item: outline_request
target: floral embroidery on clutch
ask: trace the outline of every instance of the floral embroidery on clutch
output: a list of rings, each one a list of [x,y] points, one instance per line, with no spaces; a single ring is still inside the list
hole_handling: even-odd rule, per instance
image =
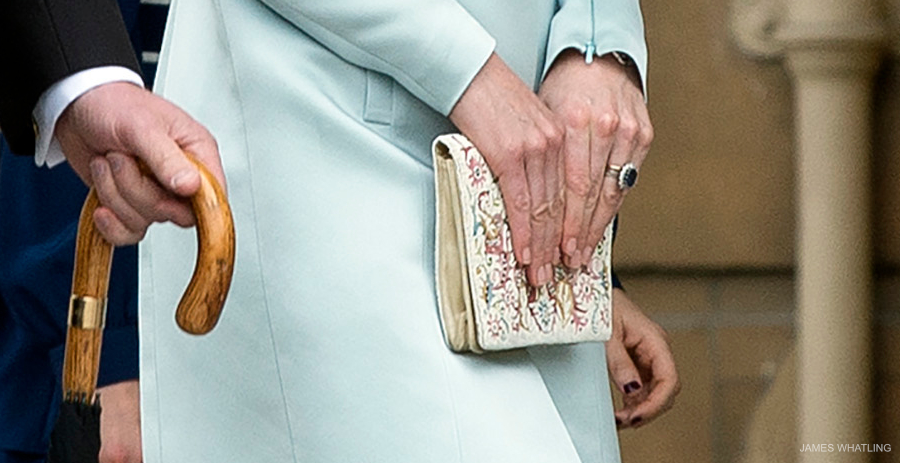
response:
[[[611,333],[611,274],[610,263],[612,226],[608,227],[589,264],[579,271],[571,271],[560,265],[555,268],[553,281],[536,289],[527,284],[524,270],[517,267],[500,189],[484,159],[475,147],[462,134],[440,136],[434,144],[442,144],[454,162],[464,238],[463,260],[468,271],[475,336],[479,348],[483,350],[500,350],[542,344],[553,344],[608,340]],[[445,326],[449,318],[443,317]]]

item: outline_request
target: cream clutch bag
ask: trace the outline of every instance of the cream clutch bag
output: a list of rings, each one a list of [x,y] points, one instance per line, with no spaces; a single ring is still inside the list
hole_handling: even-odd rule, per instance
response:
[[[604,236],[587,267],[573,273],[561,265],[554,269],[554,280],[536,290],[527,283],[524,269],[518,267],[514,256],[506,214],[499,187],[482,156],[469,140],[458,134],[438,136],[433,145],[436,198],[436,249],[435,264],[439,311],[446,342],[452,351],[481,353],[536,345],[559,344],[608,340],[611,334],[611,256],[612,224],[605,231]]]

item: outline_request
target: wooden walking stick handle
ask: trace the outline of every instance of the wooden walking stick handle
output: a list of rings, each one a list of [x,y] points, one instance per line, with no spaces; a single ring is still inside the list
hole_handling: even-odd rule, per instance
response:
[[[190,157],[201,173],[201,189],[190,199],[196,220],[198,247],[197,259],[193,275],[176,311],[176,320],[181,329],[192,334],[205,334],[212,330],[218,322],[232,279],[235,255],[235,235],[232,214],[222,187],[204,166]]]
[[[63,388],[65,396],[77,398],[87,403],[93,403],[97,379],[103,327],[105,323],[106,301],[113,246],[104,239],[94,225],[93,214],[99,203],[96,192],[92,187],[81,211],[76,242],[76,251],[63,374]],[[222,187],[202,164],[187,156],[200,171],[201,188],[190,200],[196,220],[198,247],[197,259],[193,275],[176,311],[176,321],[183,330],[192,334],[205,334],[212,330],[218,321],[231,282],[235,253],[235,237],[232,215]]]

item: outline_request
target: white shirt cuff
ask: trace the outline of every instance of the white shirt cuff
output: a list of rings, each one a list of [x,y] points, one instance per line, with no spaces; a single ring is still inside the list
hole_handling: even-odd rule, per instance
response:
[[[35,161],[38,166],[46,165],[50,168],[66,160],[58,141],[54,135],[56,122],[64,110],[74,101],[83,94],[96,87],[107,83],[124,81],[133,83],[143,87],[143,82],[140,76],[130,69],[119,66],[102,66],[81,71],[67,77],[53,84],[39,98],[33,112],[33,116],[38,129],[35,140]]]

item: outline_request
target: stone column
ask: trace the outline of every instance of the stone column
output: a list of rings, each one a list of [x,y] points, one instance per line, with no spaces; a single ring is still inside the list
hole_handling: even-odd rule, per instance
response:
[[[785,30],[789,43],[786,53],[787,63],[796,83],[795,94],[796,103],[798,224],[797,233],[798,292],[797,339],[799,362],[797,385],[798,413],[798,443],[871,444],[871,288],[872,284],[870,208],[871,162],[871,81],[878,62],[876,53],[861,27],[859,36],[843,37],[847,42],[830,47],[809,47],[810,29]],[[811,454],[800,452],[798,462],[869,462],[866,453]]]
[[[744,29],[745,49],[783,57],[794,81],[795,103],[797,228],[796,245],[797,277],[797,445],[831,444],[834,452],[814,453],[796,451],[798,463],[867,462],[870,454],[839,452],[838,444],[871,444],[871,389],[872,254],[870,214],[871,194],[871,116],[872,82],[884,43],[885,30],[872,0],[761,0],[746,8],[754,9],[756,16],[749,16],[759,29]]]

